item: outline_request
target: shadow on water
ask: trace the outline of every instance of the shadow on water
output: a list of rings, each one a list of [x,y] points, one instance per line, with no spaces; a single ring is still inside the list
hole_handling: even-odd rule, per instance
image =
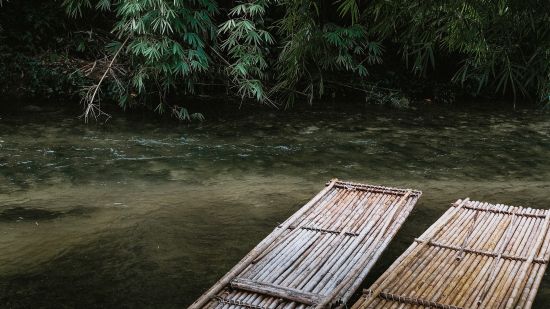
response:
[[[7,208],[0,212],[0,222],[11,222],[15,221],[17,222],[25,220],[38,222],[39,221],[59,218],[65,216],[83,216],[91,213],[93,210],[89,208],[80,207],[71,209],[65,212],[61,211],[53,211],[45,209],[35,208],[28,208],[16,206],[18,207]]]
[[[550,199],[550,117],[533,111],[501,112],[448,110],[444,111],[396,111],[375,109],[358,111],[335,110],[287,113],[269,112],[253,115],[241,115],[189,126],[116,118],[106,124],[84,124],[70,115],[2,117],[0,121],[0,275],[0,302],[8,308],[180,308],[189,304],[230,268],[260,240],[323,187],[325,181],[333,177],[371,183],[423,189],[424,195],[408,220],[365,282],[366,287],[458,198],[469,197],[473,199],[540,208],[548,207]],[[534,308],[550,307],[550,280],[545,277]]]

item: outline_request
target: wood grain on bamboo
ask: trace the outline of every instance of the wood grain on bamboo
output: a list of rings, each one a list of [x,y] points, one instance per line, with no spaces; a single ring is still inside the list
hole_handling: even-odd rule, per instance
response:
[[[353,305],[353,309],[373,308],[530,308],[547,265],[550,252],[550,211],[465,200],[458,200],[443,216],[406,250],[400,258],[368,289],[364,291],[364,296]]]
[[[308,306],[326,307],[341,304],[348,299],[361,283],[374,263],[394,236],[409,214],[421,194],[419,191],[368,185],[335,180],[330,181],[328,186],[290,218],[280,225],[236,266],[193,304],[191,308],[290,308],[304,308]]]

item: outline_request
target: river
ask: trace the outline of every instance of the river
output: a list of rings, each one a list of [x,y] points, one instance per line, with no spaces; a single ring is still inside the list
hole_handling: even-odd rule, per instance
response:
[[[550,208],[550,115],[539,110],[505,111],[477,109],[397,110],[378,108],[363,108],[359,110],[331,109],[303,112],[264,111],[210,119],[201,124],[177,124],[172,122],[117,116],[105,123],[85,124],[71,112],[0,114],[0,302],[4,308],[182,308],[188,305],[230,268],[260,240],[323,187],[330,178],[419,189],[425,192],[411,216],[363,284],[368,285],[459,197],[537,208]],[[536,298],[535,308],[550,308],[550,280],[546,276]]]

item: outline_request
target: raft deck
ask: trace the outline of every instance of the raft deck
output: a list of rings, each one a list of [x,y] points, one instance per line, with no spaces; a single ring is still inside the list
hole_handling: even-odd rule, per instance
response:
[[[323,190],[271,233],[250,252],[231,270],[193,304],[189,308],[303,308],[309,306],[324,307],[337,303],[345,303],[361,283],[369,271],[410,213],[422,193],[419,191],[384,187],[332,180]]]
[[[363,296],[354,304],[353,309],[374,308],[446,308],[450,309],[471,308],[530,308],[532,304],[548,263],[550,239],[549,227],[550,210],[517,207],[474,201],[464,199],[456,202],[447,212],[407,249],[405,253],[368,289],[364,290]]]

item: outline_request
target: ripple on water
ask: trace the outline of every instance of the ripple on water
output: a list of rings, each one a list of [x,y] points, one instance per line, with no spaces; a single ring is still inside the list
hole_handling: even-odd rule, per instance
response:
[[[0,303],[16,308],[63,306],[68,307],[181,307],[187,305],[240,259],[256,243],[318,191],[326,180],[335,177],[365,182],[422,189],[425,193],[412,215],[368,280],[370,282],[455,200],[463,197],[531,207],[547,207],[550,203],[550,120],[547,115],[467,113],[451,111],[446,116],[415,111],[389,112],[372,110],[362,113],[319,112],[308,114],[255,115],[245,122],[205,123],[200,127],[159,127],[154,124],[135,123],[121,119],[105,125],[85,125],[65,118],[17,123],[17,131],[9,120],[0,122],[0,253]],[[550,303],[548,293],[540,292],[535,307],[546,308]],[[550,290],[550,280],[545,277],[541,291]]]

